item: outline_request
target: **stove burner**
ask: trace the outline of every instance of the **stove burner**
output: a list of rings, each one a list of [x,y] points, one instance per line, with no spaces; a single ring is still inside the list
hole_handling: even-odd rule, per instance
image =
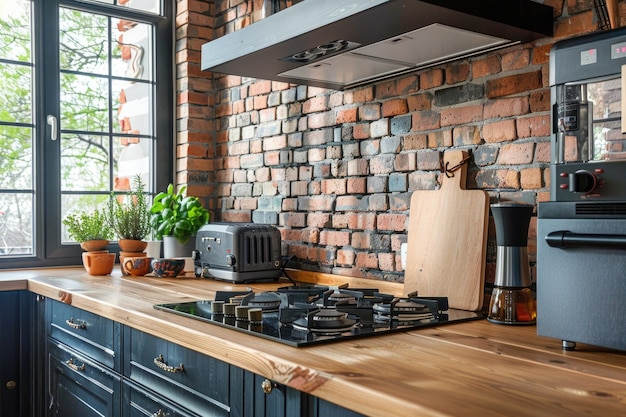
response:
[[[298,319],[293,322],[293,327],[298,330],[309,331],[328,335],[333,334],[339,334],[353,328],[357,322],[356,320],[348,318],[346,313],[331,309],[322,309],[320,310],[313,311],[306,316]]]
[[[256,294],[252,295],[252,297],[248,299],[244,299],[246,305],[251,308],[260,308],[264,312],[277,311],[281,303],[281,300],[278,294],[271,292],[263,292],[265,293]]]
[[[397,300],[397,299],[389,303],[378,303],[373,305],[373,308],[376,319],[384,321],[397,320],[403,322],[407,322],[421,320],[433,319],[435,316],[428,306],[416,302],[411,300]]]

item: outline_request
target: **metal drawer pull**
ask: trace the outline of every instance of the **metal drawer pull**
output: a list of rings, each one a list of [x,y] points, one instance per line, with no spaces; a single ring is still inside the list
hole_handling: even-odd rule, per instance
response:
[[[156,413],[152,414],[152,417],[166,417],[166,413],[163,410],[159,409]]]
[[[86,322],[81,320],[74,320],[73,318],[69,318],[71,319],[66,320],[66,324],[70,327],[74,329],[85,329],[86,327]]]
[[[66,365],[67,365],[72,369],[76,371],[84,371],[85,367],[85,365],[84,363],[80,365],[80,366],[74,363],[74,359],[72,358],[71,358],[66,361]]]
[[[159,368],[165,371],[173,373],[177,373],[182,372],[184,371],[184,367],[182,363],[178,366],[176,367],[167,365],[167,364],[164,360],[163,356],[160,354],[158,357],[154,358],[154,364]]]

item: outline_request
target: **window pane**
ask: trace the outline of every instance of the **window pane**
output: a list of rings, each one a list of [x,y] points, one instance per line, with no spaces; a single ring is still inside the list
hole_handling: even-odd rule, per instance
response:
[[[0,39],[3,39],[0,43],[0,58],[14,60],[24,62],[31,62],[31,33],[30,29],[31,25],[30,4],[30,0],[0,0]]]
[[[30,193],[0,193],[0,256],[33,255],[33,195]]]
[[[113,4],[133,9],[138,10],[155,13],[156,14],[161,14],[161,0],[91,0],[93,1],[113,5]]]
[[[113,49],[112,72],[114,76],[134,79],[151,80],[152,69],[151,65],[152,59],[152,28],[148,25],[121,19],[112,19],[113,31],[113,37],[116,41],[116,45]]]
[[[118,122],[114,127],[114,131],[118,133],[125,133],[147,135],[152,135],[153,116],[152,115],[152,85],[144,83],[132,83],[125,81],[118,81],[113,83],[113,102],[112,107],[117,113]]]
[[[32,118],[31,95],[31,67],[27,66],[10,64],[0,64],[0,93],[0,121],[6,122],[31,123]]]
[[[61,8],[59,21],[60,29],[59,34],[60,40],[59,51],[60,69],[67,70],[99,74],[107,74],[109,61],[108,18],[104,16]]]
[[[4,126],[0,125],[0,148],[2,151],[0,154],[0,182],[0,189],[11,189],[18,190],[31,189],[32,185],[32,166],[33,158],[31,133],[33,129],[25,127]]]
[[[109,140],[107,136],[80,134],[61,134],[61,187],[62,191],[68,191],[72,190],[81,191],[110,191],[109,170]]]
[[[115,139],[114,154],[117,162],[114,169],[114,175],[115,181],[114,188],[116,191],[129,190],[135,176],[140,175],[144,184],[150,184],[149,180],[151,172],[150,165],[152,144],[152,140],[125,137]]]
[[[92,132],[105,132],[109,131],[108,86],[108,82],[106,78],[91,76],[61,73],[61,130],[76,130]]]

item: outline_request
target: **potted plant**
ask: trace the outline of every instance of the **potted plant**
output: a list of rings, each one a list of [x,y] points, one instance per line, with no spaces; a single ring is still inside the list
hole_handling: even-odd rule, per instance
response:
[[[150,234],[150,215],[145,190],[145,186],[140,176],[135,176],[131,189],[126,195],[120,198],[112,193],[109,200],[109,214],[113,231],[118,238],[121,251],[126,252],[142,253],[148,243],[142,240]]]
[[[67,231],[70,237],[80,243],[81,248],[86,251],[93,251],[104,250],[113,236],[109,220],[105,211],[101,211],[97,209],[91,213],[69,214],[63,220],[63,224],[67,227]]]
[[[150,210],[150,224],[156,237],[164,241],[164,257],[190,257],[195,245],[195,239],[191,239],[203,225],[208,223],[210,215],[196,196],[185,196],[186,186],[181,187],[176,193],[173,184],[169,184],[166,191],[156,195]]]
[[[65,217],[63,224],[67,227],[67,231],[70,237],[80,243],[81,248],[86,251],[82,255],[83,264],[87,272],[91,275],[109,275],[112,271],[115,261],[115,253],[110,253],[105,249],[113,235],[110,224],[110,220],[105,211],[96,210],[91,213],[70,214]]]

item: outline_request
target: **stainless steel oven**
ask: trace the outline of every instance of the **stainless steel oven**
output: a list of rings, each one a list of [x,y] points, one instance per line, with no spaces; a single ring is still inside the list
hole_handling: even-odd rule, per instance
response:
[[[550,181],[550,202],[538,203],[537,282],[537,329],[539,335],[561,339],[565,349],[573,349],[577,342],[626,350],[626,326],[623,319],[626,315],[626,184],[626,122],[622,117],[626,100],[626,29],[616,29],[557,42],[552,48],[550,58],[551,109],[552,119]]]

